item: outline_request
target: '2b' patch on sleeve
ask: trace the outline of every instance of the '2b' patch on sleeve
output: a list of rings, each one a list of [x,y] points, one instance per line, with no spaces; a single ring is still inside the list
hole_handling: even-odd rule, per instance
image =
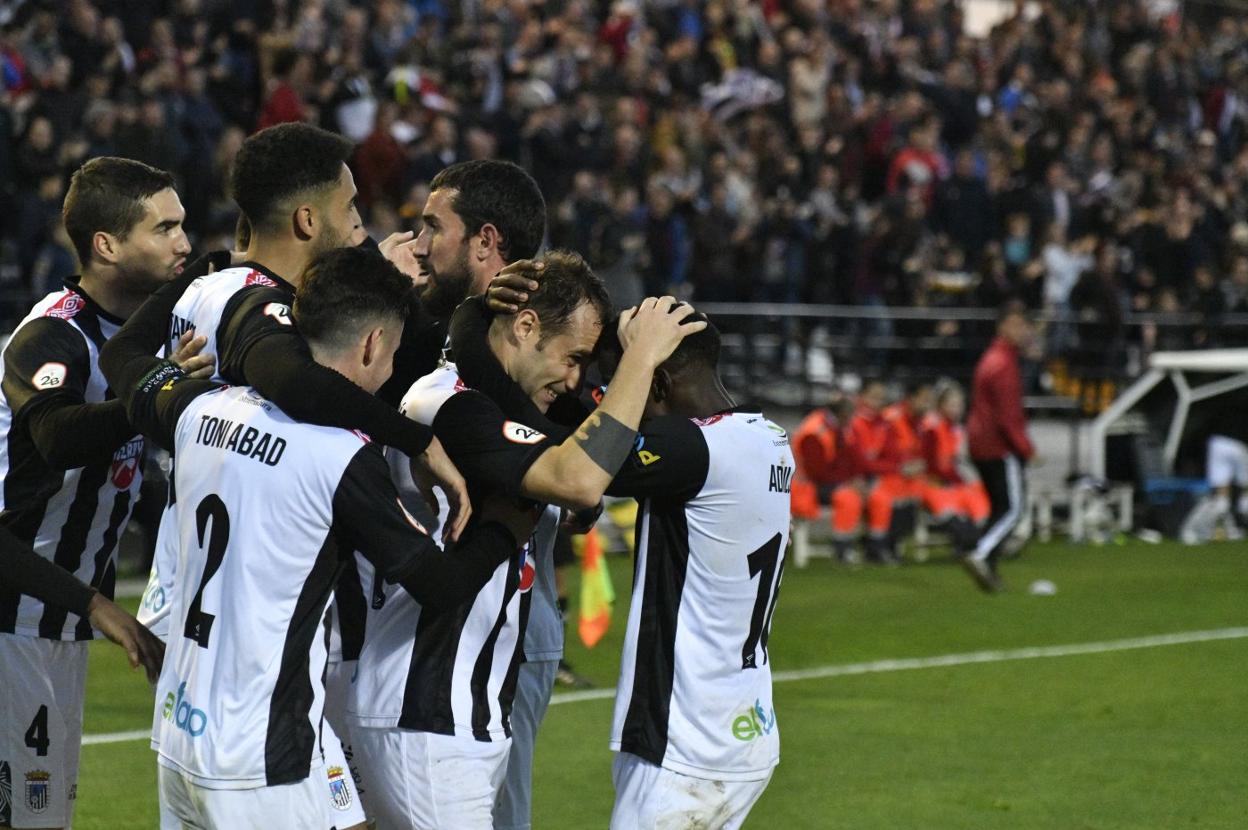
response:
[[[537,444],[546,439],[546,435],[538,430],[509,420],[504,422],[502,430],[505,438],[514,443],[533,445]]]
[[[63,386],[68,374],[68,370],[65,364],[60,362],[48,362],[39,367],[31,378],[31,385],[38,390],[46,390],[55,389]]]

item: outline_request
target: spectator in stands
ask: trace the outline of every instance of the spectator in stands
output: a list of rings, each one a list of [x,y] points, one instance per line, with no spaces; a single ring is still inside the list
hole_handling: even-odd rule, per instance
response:
[[[984,591],[1003,591],[1003,585],[997,572],[999,560],[1026,510],[1024,468],[1034,455],[1034,447],[1027,434],[1020,366],[1021,355],[1033,338],[1033,329],[1024,309],[1014,302],[1002,307],[997,324],[997,336],[976,365],[967,431],[970,455],[989,496],[991,509],[987,524],[974,552],[963,560],[968,571]]]
[[[282,123],[304,121],[307,116],[303,92],[311,80],[312,68],[312,58],[307,54],[286,48],[273,57],[272,77],[266,99],[261,109],[256,125],[256,131]]]
[[[402,150],[404,177],[365,220],[382,232],[409,195],[448,162],[495,153],[533,170],[556,211],[586,174],[605,180],[601,204],[634,187],[638,202],[614,228],[615,209],[593,224],[596,238],[631,239],[635,212],[648,224],[637,264],[652,285],[676,286],[705,299],[751,301],[765,284],[767,297],[890,305],[924,302],[925,275],[956,247],[982,282],[971,295],[990,307],[1012,296],[1040,309],[1049,272],[1037,256],[1054,222],[1074,241],[1090,234],[1123,250],[1122,286],[1133,310],[1158,309],[1161,288],[1179,288],[1181,307],[1199,265],[1228,296],[1227,315],[1248,313],[1248,287],[1233,284],[1248,222],[1248,112],[1242,105],[1246,51],[1236,16],[1217,4],[1186,4],[1181,15],[1163,16],[1154,3],[1048,3],[1038,24],[1019,11],[979,38],[962,29],[967,16],[955,0],[822,4],[805,2],[439,2],[116,2],[30,0],[13,4],[0,35],[0,172],[5,188],[0,257],[21,249],[18,271],[29,282],[32,255],[15,243],[31,224],[11,214],[37,205],[43,179],[67,174],[87,158],[122,151],[173,168],[188,199],[187,231],[195,240],[233,224],[214,192],[215,159],[230,157],[235,133],[286,120],[312,120],[361,142],[370,137],[379,105],[394,107],[386,158]],[[714,221],[726,215],[720,262],[703,267]],[[873,335],[915,334],[881,322]],[[875,352],[880,369],[896,360]],[[783,248],[782,267],[767,255]],[[731,256],[732,279],[720,276]]]

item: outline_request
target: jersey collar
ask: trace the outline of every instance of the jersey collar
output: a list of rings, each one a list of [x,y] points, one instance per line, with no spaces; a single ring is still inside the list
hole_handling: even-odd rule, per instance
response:
[[[118,326],[124,325],[125,319],[116,316],[108,312],[88,295],[80,285],[80,275],[74,275],[65,278],[63,282],[64,287],[82,298],[88,310],[96,317]]]
[[[289,292],[293,295],[296,291],[295,286],[265,266],[255,261],[248,260],[239,264],[237,267],[244,267],[252,269],[262,274],[277,283],[278,286]]]

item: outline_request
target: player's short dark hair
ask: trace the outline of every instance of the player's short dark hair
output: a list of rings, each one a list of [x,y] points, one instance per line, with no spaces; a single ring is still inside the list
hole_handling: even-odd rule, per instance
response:
[[[396,320],[401,323],[407,319],[413,287],[411,281],[377,251],[361,247],[345,247],[331,250],[320,255],[305,270],[294,301],[293,315],[301,333],[308,341],[322,343],[332,348],[344,347],[351,344],[364,327],[380,320]]]
[[[430,192],[443,189],[457,191],[451,201],[451,207],[465,225],[466,236],[476,235],[486,223],[493,225],[500,233],[500,255],[508,262],[535,257],[545,236],[546,205],[539,187],[530,174],[512,162],[488,159],[461,162],[443,169],[430,181]]]
[[[333,187],[339,180],[343,163],[347,161],[353,150],[353,143],[344,137],[305,123],[285,123],[262,130],[244,141],[236,157],[230,180],[230,193],[251,224],[253,232],[258,228],[271,227],[277,209],[295,197],[314,190]]]
[[[115,157],[99,157],[87,161],[73,174],[62,210],[64,226],[81,264],[84,268],[90,263],[93,237],[96,232],[106,232],[124,241],[132,229],[143,219],[146,210],[145,201],[160,191],[176,187],[174,177],[167,172],[138,161]]]
[[[721,336],[719,331],[704,313],[688,311],[689,306],[675,306],[670,313],[683,315],[681,323],[703,321],[708,324],[703,330],[686,336],[667,359],[659,366],[674,376],[692,368],[717,371],[721,347]],[[618,315],[606,325],[597,347],[597,355],[600,361],[613,371],[621,359],[623,348],[618,337]]]
[[[583,303],[590,302],[605,325],[611,313],[610,299],[604,283],[595,274],[581,255],[572,251],[554,250],[541,257],[545,265],[537,290],[533,291],[524,307],[535,312],[541,323],[541,341],[561,333],[569,327],[572,316]]]
[[[686,336],[678,345],[674,351],[661,366],[673,374],[678,374],[688,368],[695,367],[717,370],[721,346],[721,336],[718,330],[705,314],[697,311],[685,315],[681,322],[687,323],[701,320],[707,322],[707,326],[702,330]],[[672,313],[682,313],[678,306]]]

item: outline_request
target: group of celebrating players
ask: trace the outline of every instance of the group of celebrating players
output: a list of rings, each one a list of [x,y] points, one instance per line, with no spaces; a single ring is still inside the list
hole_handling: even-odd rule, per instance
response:
[[[133,160],[94,158],[75,173],[62,212],[83,273],[35,305],[4,347],[0,402],[3,570],[0,608],[0,827],[69,827],[73,816],[86,670],[86,644],[97,630],[125,645],[154,681],[152,746],[156,750],[162,828],[528,828],[533,750],[564,644],[551,555],[557,530],[592,527],[605,494],[639,500],[635,578],[610,737],[615,756],[612,828],[740,827],[779,762],[767,643],[787,546],[793,461],[786,432],[759,413],[737,407],[718,377],[719,334],[704,316],[670,297],[650,298],[616,316],[603,285],[578,253],[541,250],[546,204],[530,175],[507,161],[465,161],[435,176],[418,233],[368,240],[357,212],[346,139],[305,124],[283,124],[250,136],[236,158],[230,185],[241,215],[237,251],[209,253],[192,263],[172,177]],[[170,452],[173,467],[140,625],[111,603],[117,545],[138,495],[145,453],[153,444]],[[406,464],[443,524],[435,539],[404,505],[392,477]],[[583,390],[591,364],[605,383]]]

